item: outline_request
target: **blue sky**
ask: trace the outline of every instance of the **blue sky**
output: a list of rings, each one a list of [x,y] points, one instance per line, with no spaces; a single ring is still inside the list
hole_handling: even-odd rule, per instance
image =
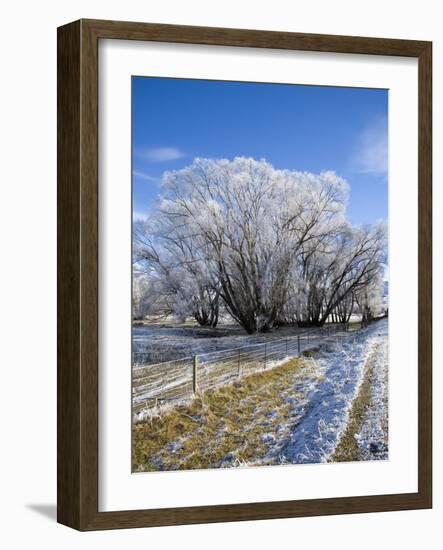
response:
[[[379,219],[387,219],[387,132],[388,90],[194,80],[161,78],[132,77],[132,129],[133,201],[134,217],[139,217],[148,211],[159,190],[160,179],[164,171],[179,169],[191,163],[194,157],[229,158],[248,156],[265,159],[277,168],[314,172],[333,170],[348,181],[351,188],[348,215],[353,224],[372,223]]]

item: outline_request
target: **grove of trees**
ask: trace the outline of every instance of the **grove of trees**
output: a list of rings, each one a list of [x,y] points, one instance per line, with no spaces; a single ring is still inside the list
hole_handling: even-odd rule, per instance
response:
[[[386,252],[386,227],[381,222],[371,226],[352,226],[345,216],[349,190],[348,184],[333,172],[316,174],[276,169],[264,160],[240,157],[233,160],[196,159],[186,168],[164,174],[159,198],[147,220],[135,222],[133,244],[134,277],[133,282],[133,313],[135,318],[173,316],[183,319],[193,316],[200,325],[216,326],[221,315],[231,317],[249,333],[268,330],[274,326],[291,323],[320,326],[327,321],[348,322],[352,313],[359,313],[365,321],[381,310],[383,297],[383,275]]]

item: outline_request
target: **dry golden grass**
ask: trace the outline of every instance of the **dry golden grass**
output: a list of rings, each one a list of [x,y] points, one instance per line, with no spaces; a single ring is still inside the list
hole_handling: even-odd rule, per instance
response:
[[[134,424],[133,429],[133,471],[147,471],[181,469],[198,469],[237,465],[266,458],[270,443],[263,440],[263,434],[277,434],[290,420],[290,410],[293,405],[285,399],[290,389],[292,397],[297,398],[297,394],[291,389],[295,379],[300,380],[300,375],[314,377],[309,360],[295,358],[276,368],[246,376],[231,384],[207,392],[198,396],[189,403],[164,412],[150,419]]]

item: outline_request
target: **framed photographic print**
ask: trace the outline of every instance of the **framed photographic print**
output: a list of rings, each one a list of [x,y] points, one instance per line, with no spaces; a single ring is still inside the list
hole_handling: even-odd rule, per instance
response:
[[[428,508],[432,506],[431,329],[431,132],[431,42],[88,20],[81,20],[58,28],[58,521],[76,529],[88,530]]]

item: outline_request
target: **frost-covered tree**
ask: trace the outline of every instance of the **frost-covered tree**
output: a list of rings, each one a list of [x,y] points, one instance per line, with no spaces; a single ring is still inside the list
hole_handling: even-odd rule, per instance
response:
[[[148,221],[134,223],[133,256],[135,265],[142,278],[151,282],[149,289],[151,296],[150,302],[152,306],[149,311],[149,315],[166,317],[172,314],[181,320],[192,315],[200,325],[216,327],[218,320],[220,307],[219,302],[219,290],[217,280],[212,277],[207,268],[207,264],[201,254],[202,249],[196,238],[186,235],[176,227],[173,232],[166,221],[160,216],[153,215]]]
[[[333,315],[349,316],[357,292],[361,292],[378,272],[385,237],[381,228],[352,228],[345,219],[348,184],[333,172],[314,174],[275,169],[267,161],[240,157],[233,160],[195,159],[191,165],[181,170],[163,174],[161,194],[155,212],[146,223],[135,228],[134,258],[164,297],[157,303],[166,304],[177,315],[193,315],[200,324],[215,325],[220,305],[248,332],[264,331],[281,322],[294,322],[320,325]]]
[[[335,228],[320,245],[303,247],[292,275],[292,297],[283,311],[283,321],[294,322],[303,325],[322,325],[328,320],[335,322],[347,323],[357,304],[356,295],[363,292],[382,271],[381,262],[384,255],[385,237],[384,227],[380,225],[373,228],[354,228],[347,224],[342,224],[339,228]]]
[[[314,314],[311,318],[312,323],[322,325],[334,311],[341,322],[348,322],[354,306],[356,294],[364,292],[382,272],[382,261],[385,255],[386,237],[385,227],[381,224],[377,224],[374,228],[369,227],[355,228],[349,227],[339,234],[335,240],[335,245],[328,254],[330,261],[323,262],[321,269],[320,285],[316,285],[316,300]],[[314,283],[318,281],[315,277]]]
[[[268,162],[236,157],[235,161],[196,159],[191,166],[179,171],[166,173],[163,179],[161,200],[158,214],[165,239],[187,249],[192,246],[199,251],[201,260],[206,266],[209,279],[218,283],[220,295],[228,312],[250,333],[273,327],[289,297],[290,274],[303,244],[311,243],[312,247],[319,246],[344,220],[344,205],[348,188],[344,180],[329,172],[318,175],[276,170]]]
[[[355,298],[359,313],[361,314],[362,323],[366,323],[370,321],[375,317],[385,315],[386,313],[386,308],[384,292],[384,282],[381,270],[380,270],[370,283],[357,292]]]

